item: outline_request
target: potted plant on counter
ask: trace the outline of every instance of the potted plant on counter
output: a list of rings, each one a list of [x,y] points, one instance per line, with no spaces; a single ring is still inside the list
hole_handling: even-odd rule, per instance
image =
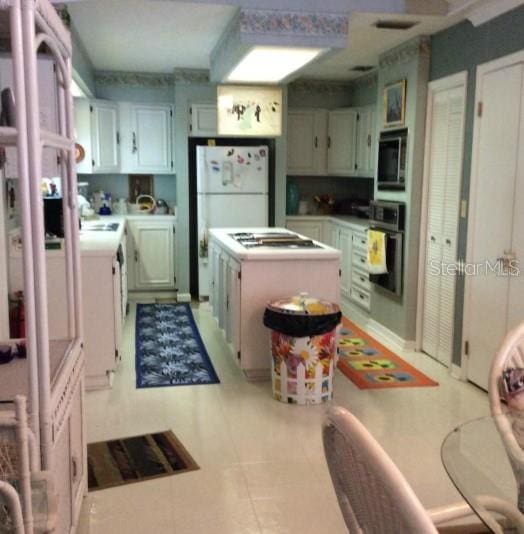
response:
[[[316,205],[320,213],[327,215],[333,212],[335,201],[331,195],[325,194],[323,195],[317,195],[313,197]]]

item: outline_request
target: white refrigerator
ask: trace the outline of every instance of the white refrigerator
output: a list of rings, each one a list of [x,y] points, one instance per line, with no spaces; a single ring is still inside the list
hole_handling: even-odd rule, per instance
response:
[[[224,227],[268,227],[268,146],[227,146],[215,147],[197,146],[197,200],[198,222],[197,242],[199,262],[199,296],[203,298],[209,296],[207,246],[209,229]]]

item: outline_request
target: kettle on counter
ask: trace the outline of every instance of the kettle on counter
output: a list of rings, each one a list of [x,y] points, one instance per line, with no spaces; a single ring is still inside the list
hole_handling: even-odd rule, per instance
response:
[[[168,214],[169,210],[169,207],[166,201],[162,199],[157,199],[156,204],[156,208],[155,213],[160,215],[164,214]]]

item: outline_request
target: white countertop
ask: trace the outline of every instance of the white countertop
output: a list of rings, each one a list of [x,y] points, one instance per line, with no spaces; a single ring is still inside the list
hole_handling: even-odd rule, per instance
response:
[[[370,225],[369,219],[359,217],[352,215],[340,215],[334,214],[332,215],[286,215],[286,219],[292,221],[294,220],[299,221],[310,221],[333,222],[333,223],[345,225],[353,227],[357,227],[360,229],[367,229]]]
[[[314,241],[320,248],[298,248],[294,249],[290,248],[274,248],[270,247],[250,248],[246,248],[229,236],[229,234],[242,232],[249,233],[258,233],[271,232],[288,233],[294,235],[300,235],[300,237],[308,238],[284,228],[275,227],[267,228],[257,228],[218,228],[209,230],[210,239],[218,241],[229,252],[238,259],[243,261],[248,260],[287,260],[291,259],[295,260],[328,260],[340,258],[340,251],[330,247],[320,242]]]
[[[152,222],[156,220],[175,221],[176,217],[173,215],[110,215],[106,216],[102,216],[98,219],[86,221],[82,221],[82,228],[79,235],[80,239],[80,252],[82,256],[91,256],[95,255],[104,256],[116,254],[125,229],[126,220],[140,220]],[[115,231],[88,231],[91,225],[118,223],[120,227]]]

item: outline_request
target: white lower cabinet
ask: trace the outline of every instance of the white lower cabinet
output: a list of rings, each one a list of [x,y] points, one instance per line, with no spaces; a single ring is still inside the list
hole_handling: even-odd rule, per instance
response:
[[[128,220],[128,249],[127,254],[128,260],[129,290],[174,290],[176,285],[175,270],[175,248],[174,244],[175,228],[175,219],[167,217],[160,220],[153,216],[150,220]]]
[[[292,231],[310,238],[316,241],[323,241],[323,221],[292,221],[288,220],[286,224],[286,228]]]
[[[88,320],[84,321],[84,346],[86,361],[86,385],[87,389],[111,388],[114,373],[122,355],[122,333],[125,316],[123,289],[125,277],[123,255],[118,253],[113,256],[87,255],[82,255],[82,266],[83,314]]]
[[[351,288],[349,297],[351,301],[368,311],[370,310],[370,293],[371,287],[369,279],[367,256],[367,230],[362,230],[356,231],[354,230],[352,234],[352,248],[351,261],[352,267]]]
[[[341,296],[365,310],[370,311],[371,287],[367,264],[367,228],[361,224],[344,222],[336,217],[331,216],[321,217],[287,217],[286,228],[326,244],[341,251],[340,270],[340,288]]]

